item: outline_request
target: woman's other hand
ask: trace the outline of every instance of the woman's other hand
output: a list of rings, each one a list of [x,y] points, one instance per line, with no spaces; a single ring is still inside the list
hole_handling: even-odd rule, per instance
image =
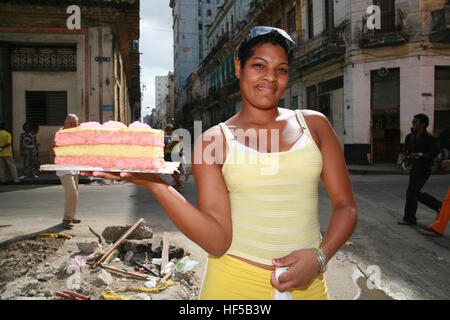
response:
[[[95,178],[107,179],[112,180],[122,180],[133,183],[146,189],[151,190],[155,186],[162,184],[167,185],[167,184],[158,174],[154,173],[141,173],[119,172],[103,172],[99,171],[89,172],[83,171],[80,175],[87,176],[91,176]]]
[[[284,292],[293,288],[305,287],[313,280],[320,270],[320,265],[316,255],[311,249],[302,249],[293,252],[286,256],[278,259],[274,259],[273,264],[276,268],[283,267],[289,267],[289,270],[280,275],[277,282],[274,271],[272,274],[271,279],[271,284],[280,292]]]

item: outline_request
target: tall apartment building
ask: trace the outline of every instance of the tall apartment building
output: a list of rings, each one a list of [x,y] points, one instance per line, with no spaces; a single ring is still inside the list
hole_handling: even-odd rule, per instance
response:
[[[207,54],[209,49],[206,35],[217,14],[223,5],[224,0],[170,0],[170,6],[172,9],[173,21],[174,65],[175,108],[175,118],[181,120],[184,116],[180,107],[187,98],[186,94],[183,89],[190,74],[196,69]]]
[[[164,102],[166,97],[168,93],[168,76],[155,76],[155,107],[158,106]]]

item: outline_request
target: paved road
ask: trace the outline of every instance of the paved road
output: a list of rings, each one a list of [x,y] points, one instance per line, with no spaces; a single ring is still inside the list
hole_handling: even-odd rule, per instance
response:
[[[387,299],[391,297],[395,299],[448,299],[450,295],[450,256],[449,227],[443,237],[437,237],[422,229],[434,220],[435,212],[419,204],[418,217],[418,226],[413,227],[396,225],[396,221],[402,218],[405,192],[408,180],[406,176],[370,175],[351,175],[359,210],[359,223],[350,240],[353,244],[343,247],[331,261],[326,275],[331,299]],[[144,190],[130,184],[96,185],[80,185],[79,217],[83,220],[82,224],[67,232],[77,238],[92,237],[87,227],[88,225],[100,233],[106,226],[132,224],[143,216],[157,234],[169,231],[171,240],[175,245],[182,246],[190,251],[194,259],[201,262],[198,272],[202,273],[205,267],[206,253],[179,232],[150,194]],[[57,232],[62,230],[60,224],[64,202],[63,188],[58,185],[16,186],[0,186],[0,242],[9,239],[39,232]],[[449,176],[432,176],[423,190],[443,200],[450,181]],[[319,204],[321,229],[325,233],[331,212],[331,206],[325,190],[321,184],[319,188],[320,198]],[[194,206],[196,201],[195,186],[192,179],[186,185],[183,194]],[[372,283],[379,287],[372,290]]]

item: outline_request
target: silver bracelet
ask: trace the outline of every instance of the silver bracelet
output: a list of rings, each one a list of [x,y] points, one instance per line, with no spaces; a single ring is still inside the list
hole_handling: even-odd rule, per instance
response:
[[[320,266],[320,273],[324,273],[327,269],[327,259],[324,253],[323,252],[320,248],[311,248],[312,252],[313,251],[317,258]]]

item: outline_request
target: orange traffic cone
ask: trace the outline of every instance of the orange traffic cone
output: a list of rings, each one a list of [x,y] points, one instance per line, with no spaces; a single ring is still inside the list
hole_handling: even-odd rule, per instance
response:
[[[450,218],[450,186],[443,202],[443,204],[439,213],[438,217],[433,224],[430,225],[430,228],[436,232],[440,234],[444,234],[444,232]]]

